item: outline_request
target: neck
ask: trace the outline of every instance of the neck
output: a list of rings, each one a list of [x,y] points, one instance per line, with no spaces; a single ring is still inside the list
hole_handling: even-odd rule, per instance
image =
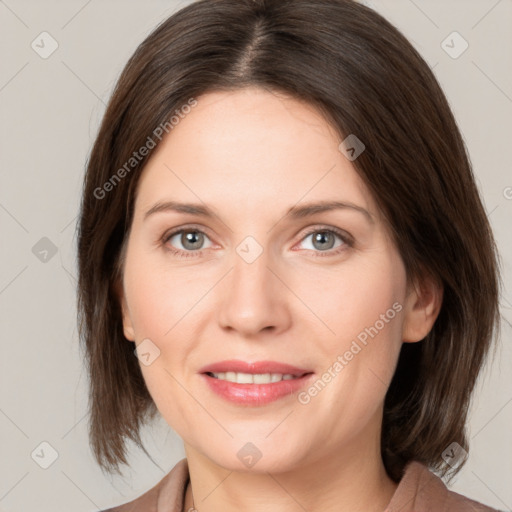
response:
[[[190,483],[186,493],[183,511],[188,512],[194,510],[198,512],[222,512],[274,510],[282,512],[296,512],[300,508],[312,512],[347,511],[384,512],[398,486],[386,474],[380,453],[380,436],[376,436],[371,443],[368,439],[352,440],[349,446],[341,448],[338,452],[327,453],[322,457],[299,465],[290,470],[278,472],[241,472],[224,468],[186,444],[185,448],[189,467]]]

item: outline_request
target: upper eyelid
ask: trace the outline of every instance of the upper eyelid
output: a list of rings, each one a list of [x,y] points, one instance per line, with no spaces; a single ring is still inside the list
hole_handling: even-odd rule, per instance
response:
[[[201,226],[189,225],[184,225],[186,226],[175,228],[177,229],[171,229],[165,232],[161,239],[168,240],[169,238],[185,231],[196,231],[204,234],[210,237],[209,230]]]
[[[323,225],[318,225],[312,227],[305,232],[302,237],[307,236],[311,234],[316,232],[329,231],[341,237],[345,236],[350,239],[354,238],[347,232],[347,231],[341,228],[337,228],[333,226]]]

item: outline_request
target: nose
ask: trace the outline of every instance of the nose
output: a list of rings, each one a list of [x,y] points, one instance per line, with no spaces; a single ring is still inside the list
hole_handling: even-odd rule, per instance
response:
[[[245,337],[253,337],[259,333],[264,331],[273,333],[274,335],[287,329],[291,322],[290,308],[288,302],[290,294],[275,268],[269,260],[267,251],[263,251],[256,260],[249,262],[238,254],[234,255],[233,268],[223,281],[223,287],[219,289],[218,312],[218,322],[222,329],[235,331]]]

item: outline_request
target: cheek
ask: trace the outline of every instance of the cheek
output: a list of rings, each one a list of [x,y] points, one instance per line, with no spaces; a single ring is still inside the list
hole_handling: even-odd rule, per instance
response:
[[[384,253],[381,258],[340,268],[336,276],[331,273],[322,280],[326,284],[321,289],[311,280],[307,281],[309,305],[328,327],[331,332],[317,338],[317,353],[324,361],[326,371],[333,375],[331,393],[326,393],[325,398],[332,407],[339,407],[342,402],[347,409],[354,408],[376,406],[383,398],[393,376],[402,342],[403,306],[406,279],[401,260],[394,253]],[[342,398],[350,395],[352,399],[347,402]],[[326,381],[331,378],[326,374]]]
[[[198,279],[193,267],[179,269],[170,267],[166,262],[164,254],[159,253],[157,256],[143,253],[143,251],[134,251],[127,260],[125,275],[125,290],[131,313],[134,327],[138,340],[147,337],[161,340],[169,335],[181,319],[191,312],[203,294],[208,279]]]
[[[184,381],[180,369],[186,368],[186,361],[191,347],[188,339],[184,332],[194,304],[198,300],[194,295],[194,291],[185,286],[186,293],[181,292],[179,279],[148,265],[147,270],[141,265],[127,275],[127,295],[130,294],[130,303],[137,344],[147,339],[151,340],[149,352],[157,355],[149,365],[144,364],[143,359],[139,357],[139,363],[143,377],[149,392],[161,414],[171,426],[180,432],[185,431],[189,426],[182,423],[188,417],[187,409],[190,405],[190,397],[179,384]]]
[[[178,382],[183,382],[183,372],[187,372],[189,355],[195,348],[193,333],[203,304],[202,299],[215,282],[215,276],[197,278],[197,271],[191,266],[180,269],[162,265],[161,262],[134,251],[127,260],[125,275],[125,290],[129,306],[137,344],[147,339],[151,341],[149,351],[157,355],[151,364],[146,366],[141,357],[139,362],[144,379],[151,395],[162,415],[173,425],[184,415],[190,396],[183,391]]]
[[[380,261],[356,262],[342,266],[336,271],[323,269],[311,274],[313,277],[297,279],[293,286],[299,296],[305,298],[304,302],[308,308],[325,326],[327,335],[320,337],[327,343],[327,347],[349,342],[361,334],[360,338],[364,338],[365,329],[374,326],[386,336],[396,337],[400,330],[401,316],[397,310],[402,309],[405,286],[405,276],[399,262],[391,258]]]

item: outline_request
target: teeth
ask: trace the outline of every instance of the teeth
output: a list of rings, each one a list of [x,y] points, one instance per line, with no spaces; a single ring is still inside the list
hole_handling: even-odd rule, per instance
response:
[[[291,374],[279,374],[275,373],[259,374],[253,374],[237,372],[221,372],[217,373],[210,373],[216,378],[234,383],[255,384],[264,384],[276,382],[283,380],[290,380],[296,378]]]

